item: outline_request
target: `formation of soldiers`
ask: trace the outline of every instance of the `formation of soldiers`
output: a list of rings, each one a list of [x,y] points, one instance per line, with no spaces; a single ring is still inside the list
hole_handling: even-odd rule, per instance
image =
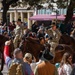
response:
[[[34,34],[34,32],[36,37],[34,38],[39,38],[44,37],[44,39],[46,35],[50,36],[46,38],[48,38],[48,41],[47,42],[51,45],[51,49],[50,49],[52,52],[53,54],[56,47],[59,43],[59,40],[62,34],[61,33],[58,29],[57,30],[56,24],[57,23],[53,22],[50,29],[46,30],[45,30],[43,26],[41,26],[39,27],[36,22],[32,29],[35,29],[35,31],[33,30],[31,31],[33,35]],[[25,34],[24,33],[24,27],[21,22],[21,20],[18,20],[17,23],[15,30],[15,37],[13,43],[14,41],[14,46],[16,49],[19,45],[20,40],[21,41],[23,35],[25,35],[26,33],[25,31]]]
[[[48,29],[45,29],[44,25],[42,24],[40,27],[36,21],[32,26],[32,31],[31,31],[33,36],[34,33],[35,37],[33,38],[38,38],[43,37],[47,39],[47,38],[48,38],[48,41],[47,42],[51,45],[51,49],[50,49],[54,55],[55,52],[54,51],[56,47],[59,43],[59,40],[62,35],[61,31],[58,29],[55,21],[54,20],[50,26],[52,27]],[[17,23],[15,30],[15,34],[14,43],[14,47],[17,48],[20,40],[21,40],[23,35],[26,35],[26,38],[28,34],[27,31],[28,30],[26,27],[26,30],[23,24],[22,26],[21,20],[18,20]],[[74,38],[75,32],[75,27],[74,29],[75,23],[75,22],[74,20],[71,30],[70,34],[71,32],[70,36]],[[45,36],[47,36],[48,34],[48,37],[46,38]]]

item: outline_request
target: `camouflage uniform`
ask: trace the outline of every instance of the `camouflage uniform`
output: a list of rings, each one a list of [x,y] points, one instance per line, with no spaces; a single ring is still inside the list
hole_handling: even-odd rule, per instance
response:
[[[14,31],[15,33],[15,37],[13,43],[14,43],[14,47],[17,48],[18,48],[19,41],[20,41],[23,35],[23,27],[18,25],[17,25]]]
[[[75,39],[75,27],[74,29],[71,33],[70,36]]]
[[[61,36],[61,34],[59,30],[57,28],[55,31],[51,28],[45,32],[47,32],[47,33],[50,37],[49,41],[47,42],[50,43],[51,47],[50,50],[55,56],[55,49],[58,44],[59,44],[59,40]]]

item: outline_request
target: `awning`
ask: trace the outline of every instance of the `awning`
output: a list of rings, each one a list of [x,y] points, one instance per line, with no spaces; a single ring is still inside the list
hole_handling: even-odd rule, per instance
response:
[[[29,18],[29,20],[33,20],[42,21],[46,21],[56,19],[56,15],[51,15],[46,14],[42,15],[36,15]],[[57,19],[60,20],[64,20],[65,18],[65,16],[63,15],[57,15]]]

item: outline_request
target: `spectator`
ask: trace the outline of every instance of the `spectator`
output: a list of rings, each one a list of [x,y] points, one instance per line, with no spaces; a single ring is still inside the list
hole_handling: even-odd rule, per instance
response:
[[[42,24],[39,28],[39,29],[44,30],[45,28],[44,29],[44,24],[42,22]]]
[[[16,27],[17,26],[13,24],[11,23],[10,22],[9,27],[10,32],[14,30]]]
[[[74,67],[70,75],[75,75],[75,67]]]
[[[6,32],[6,28],[8,27],[4,26],[2,29],[2,33]]]
[[[24,60],[22,60],[23,56],[22,51],[18,48],[15,49],[13,55],[14,55],[14,59],[12,60],[9,56],[9,50],[10,52],[9,47],[11,43],[10,39],[9,41],[6,41],[5,43],[4,52],[4,56],[5,62],[9,69],[8,75],[34,75],[29,66],[30,65],[22,61]]]
[[[9,36],[7,32],[6,31],[2,34],[6,37],[9,38]]]
[[[45,36],[45,32],[41,29],[39,29],[37,35],[38,38],[43,37]]]
[[[51,54],[49,50],[44,50],[41,57],[41,61],[42,60],[44,61],[37,65],[37,67],[35,69],[34,75],[58,75],[56,68],[53,64],[49,63],[51,62],[49,61],[53,59],[53,55]]]
[[[65,32],[65,24],[63,22],[60,24],[60,28],[59,28],[62,34],[66,33]]]
[[[0,24],[0,34],[2,34],[2,29],[3,27],[1,23]]]
[[[45,39],[46,43],[48,43],[49,37],[49,35],[47,34],[45,34]]]
[[[73,67],[75,67],[75,60],[72,60],[73,64]],[[73,59],[75,59],[75,54],[74,52]]]
[[[26,69],[26,70],[28,74],[26,75],[31,75],[32,74],[33,75],[33,72],[30,65],[32,62],[32,54],[28,53],[26,53],[24,57],[24,61],[26,66],[25,65]]]
[[[13,27],[16,28],[16,25],[14,19],[12,22]]]
[[[32,71],[34,72],[35,69],[37,65],[41,63],[43,61],[40,59],[42,55],[42,52],[40,52],[39,57],[39,61],[37,62],[35,61],[30,64]]]
[[[0,71],[0,75],[4,75],[1,73]]]
[[[37,32],[39,28],[39,27],[37,23],[36,21],[32,26],[32,32],[38,33]]]
[[[40,37],[39,40],[41,45],[44,45],[45,43],[45,38],[44,37]]]
[[[75,27],[75,21],[73,21],[72,24],[72,31]]]
[[[32,62],[32,54],[28,53],[26,53],[24,57],[24,62],[28,63],[29,64],[33,63]]]
[[[69,53],[64,53],[62,60],[60,64],[60,68],[59,66],[58,71],[59,75],[70,75],[72,71],[72,55]]]

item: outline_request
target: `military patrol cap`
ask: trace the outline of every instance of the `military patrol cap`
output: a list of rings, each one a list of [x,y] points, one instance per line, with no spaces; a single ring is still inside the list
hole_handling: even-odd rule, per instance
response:
[[[21,19],[16,20],[20,22],[21,22]]]
[[[11,22],[16,22],[14,20]]]
[[[56,23],[54,22],[52,22],[51,27],[56,26]]]
[[[53,59],[54,57],[48,49],[49,48],[45,48],[45,49],[42,53],[42,55],[40,59],[44,61],[49,61]]]

